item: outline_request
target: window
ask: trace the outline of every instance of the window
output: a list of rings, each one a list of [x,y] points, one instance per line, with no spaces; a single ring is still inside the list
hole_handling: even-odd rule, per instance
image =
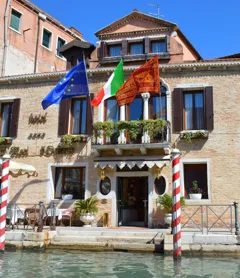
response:
[[[22,14],[17,11],[13,9],[12,10],[10,22],[10,27],[15,30],[18,31],[20,31],[20,26],[21,18]]]
[[[129,46],[129,51],[131,55],[143,54],[143,43],[131,43]]]
[[[68,186],[72,189],[73,195],[73,199],[84,199],[85,189],[85,167],[74,167],[70,168],[66,167],[56,167],[55,180],[55,198],[59,200],[62,196],[62,192],[61,194],[62,189]]]
[[[86,129],[87,129],[86,125],[87,113],[87,100],[86,98],[83,98],[79,99],[72,99],[72,105],[71,114],[72,118],[71,123],[71,128],[70,133],[73,134],[86,134]]]
[[[107,177],[105,177],[104,180],[101,180],[100,185],[100,193],[103,195],[108,195],[110,193],[111,189],[111,182],[109,178]]]
[[[199,164],[183,164],[184,178],[184,192],[185,198],[189,199],[189,189],[193,187],[193,181],[197,181],[198,185],[199,188],[202,189],[203,193],[202,194],[202,199],[208,199],[208,186],[207,167],[207,163],[203,163]]]
[[[181,85],[177,85],[178,87],[174,89],[173,94],[173,126],[173,133],[179,133],[185,130],[205,130],[212,131],[214,128],[214,122],[213,99],[213,87],[199,84],[196,84],[197,89],[194,89],[195,84],[185,84]]]
[[[187,130],[197,130],[204,129],[204,97],[203,92],[199,91],[200,92],[193,91],[195,92],[184,92],[184,129]]]
[[[157,53],[166,52],[166,41],[162,40],[163,41],[152,41],[151,44],[151,52],[153,53]]]
[[[143,100],[140,94],[136,96],[133,102],[126,106],[126,119],[129,120],[142,120],[143,118]]]
[[[121,45],[109,45],[109,55],[110,57],[121,56]]]
[[[44,28],[43,30],[42,43],[43,46],[49,49],[51,49],[52,33]]]
[[[60,48],[64,45],[65,45],[66,41],[62,39],[59,37],[58,38],[57,43],[57,47],[56,54],[58,57],[63,58],[63,56],[59,51]]]
[[[10,131],[11,121],[12,117],[13,103],[1,103],[1,136],[4,137],[9,137],[10,135]]]
[[[119,115],[120,115],[119,111],[119,107],[115,97],[111,98],[110,98],[106,100],[105,101],[104,103],[105,107],[105,113],[104,117],[105,121],[111,121],[115,123],[119,121]],[[117,129],[112,136],[111,135],[111,139],[110,137],[112,145],[113,144],[117,144],[118,142],[118,134],[119,136]]]
[[[154,186],[156,194],[161,195],[163,195],[165,193],[166,189],[166,181],[164,177],[162,176],[158,179],[157,177],[154,182]]]

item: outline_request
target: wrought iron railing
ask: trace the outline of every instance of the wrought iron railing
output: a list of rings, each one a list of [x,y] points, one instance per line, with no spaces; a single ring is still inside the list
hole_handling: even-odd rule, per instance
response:
[[[35,231],[37,227],[37,232],[42,232],[43,228],[53,230],[55,230],[56,224],[56,204],[54,202],[47,206],[42,201],[37,204],[16,203],[8,205],[7,209],[6,222],[6,230],[16,229],[31,230]]]
[[[235,232],[238,236],[239,232],[238,209],[238,202],[234,202],[233,204],[221,205],[188,205],[181,208],[182,230],[184,232],[195,232],[206,233],[206,234],[215,232],[220,233],[220,232],[229,233],[233,234]]]

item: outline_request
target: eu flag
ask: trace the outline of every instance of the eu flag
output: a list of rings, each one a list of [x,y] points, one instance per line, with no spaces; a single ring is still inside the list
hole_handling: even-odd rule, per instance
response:
[[[89,92],[87,78],[86,74],[85,65],[83,61],[81,61],[81,62],[69,71],[58,83],[49,93],[42,101],[42,106],[44,110],[48,107],[53,104],[59,104],[61,100],[68,98],[69,98],[82,95],[89,95]]]

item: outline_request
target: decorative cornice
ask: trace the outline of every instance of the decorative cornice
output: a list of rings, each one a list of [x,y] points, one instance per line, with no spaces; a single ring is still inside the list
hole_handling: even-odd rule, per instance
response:
[[[216,68],[220,68],[227,71],[228,68],[236,67],[240,67],[240,60],[238,61],[206,61],[191,63],[168,64],[161,64],[159,67],[161,71],[166,72],[169,70],[175,70],[179,71],[181,69],[191,69],[194,71],[203,68],[205,68],[207,72],[209,65],[213,70]],[[54,72],[44,73],[30,74],[18,75],[2,77],[0,79],[0,84],[4,84],[13,83],[16,81],[23,82],[28,82],[38,80],[50,81],[51,79],[63,77],[68,71],[62,71],[60,72]],[[114,71],[115,67],[102,67],[104,68],[88,69],[86,73],[90,75],[88,76],[92,76],[95,74],[102,74],[110,73]],[[124,66],[124,72],[131,72],[140,67],[138,66]]]

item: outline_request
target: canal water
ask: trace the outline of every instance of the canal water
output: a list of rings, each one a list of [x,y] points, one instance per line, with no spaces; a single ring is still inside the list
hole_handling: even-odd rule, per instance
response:
[[[97,277],[112,278],[125,278],[134,277],[138,278],[163,277],[182,277],[186,278],[207,277],[221,278],[240,277],[240,260],[236,257],[183,257],[181,263],[175,264],[171,256],[166,256],[149,254],[110,252],[103,253],[57,250],[38,251],[28,251],[6,251],[0,255],[0,277],[8,278],[9,277],[13,278],[17,277],[26,278],[68,277],[93,278]]]

